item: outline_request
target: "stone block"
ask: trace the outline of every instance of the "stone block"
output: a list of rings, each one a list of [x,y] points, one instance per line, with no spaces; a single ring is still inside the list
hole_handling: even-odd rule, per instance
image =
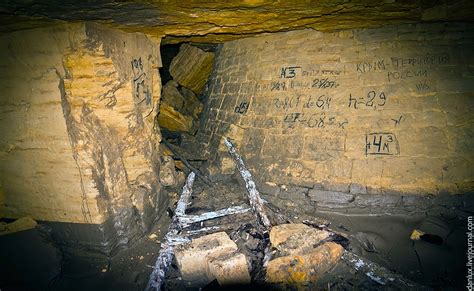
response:
[[[181,93],[179,91],[177,87],[178,87],[178,83],[172,80],[171,80],[164,85],[162,89],[162,103],[166,104],[174,108],[179,111],[181,111],[183,107],[185,100]]]
[[[304,224],[281,224],[283,225],[274,226],[270,232],[270,241],[273,247],[280,251],[284,255],[293,255],[306,253],[314,248],[314,246],[326,239],[331,235],[328,232],[310,227]]]
[[[198,119],[204,107],[202,103],[198,98],[194,92],[182,86],[179,90],[181,94],[184,99],[184,103],[182,111],[185,114],[191,116],[195,119]]]
[[[249,273],[247,261],[245,255],[240,253],[230,253],[217,256],[211,255],[208,263],[209,277],[217,279],[220,286],[233,285],[238,285],[249,284],[251,279]]]
[[[162,163],[160,169],[159,177],[160,183],[164,186],[172,186],[177,185],[177,175],[173,158],[169,156],[164,156],[160,159],[162,159]]]
[[[159,126],[165,129],[172,131],[186,132],[191,133],[193,132],[193,118],[184,115],[170,106],[165,104],[161,104],[160,108],[160,112],[158,116],[158,122]]]
[[[209,277],[208,262],[212,256],[215,258],[221,255],[234,253],[237,249],[237,245],[233,242],[225,232],[219,232],[212,234],[203,236],[192,240],[190,244],[176,248],[175,253],[175,257],[183,279],[187,281],[192,285],[197,284],[205,284],[211,281]]]
[[[214,58],[214,53],[210,52],[206,52],[196,47],[186,44],[180,46],[180,51],[178,54],[172,61],[170,65],[170,73],[174,80],[183,86],[191,90],[197,94],[201,93],[205,85],[212,70]]]
[[[349,188],[350,184],[344,183],[338,183],[330,181],[323,181],[321,184],[321,188],[318,189],[321,189],[337,192],[349,193]]]
[[[305,254],[297,255],[291,255],[274,259],[269,262],[267,266],[266,281],[272,283],[300,284],[305,283],[315,283],[323,275],[332,269],[338,262],[343,252],[343,248],[339,245],[333,242],[328,242]]]
[[[318,206],[331,205],[335,205],[339,204],[342,205],[346,205],[354,200],[354,195],[341,192],[339,192],[319,190],[313,189],[315,190],[310,190],[308,194],[311,200],[316,202]]]

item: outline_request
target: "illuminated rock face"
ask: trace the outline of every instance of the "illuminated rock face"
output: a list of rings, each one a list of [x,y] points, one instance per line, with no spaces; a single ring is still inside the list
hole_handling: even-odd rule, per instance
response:
[[[205,113],[207,121],[204,125],[202,139],[210,155],[221,159],[226,156],[225,151],[216,156],[222,136],[231,136],[237,127],[241,133],[234,140],[254,173],[264,182],[307,186],[319,183],[338,185],[354,194],[377,193],[392,191],[411,193],[467,192],[473,190],[472,177],[473,120],[470,112],[473,108],[472,64],[474,56],[471,49],[474,33],[471,26],[445,24],[392,26],[378,29],[350,30],[333,33],[324,33],[307,30],[275,34],[225,43],[217,52],[215,70],[211,77],[208,102]]]
[[[473,1],[459,0],[439,3],[435,1],[371,1],[367,0],[355,1],[307,1],[299,4],[294,1],[201,1],[191,3],[187,1],[182,3],[157,1],[129,1],[125,2],[107,1],[92,4],[74,2],[68,3],[53,1],[41,1],[35,0],[26,4],[21,1],[3,1],[0,6],[4,15],[16,15],[3,17],[0,30],[7,31],[40,25],[43,18],[67,20],[85,20],[94,21],[131,32],[141,32],[158,38],[166,36],[166,41],[173,43],[184,41],[201,42],[222,42],[263,33],[310,28],[322,31],[382,26],[392,24],[425,21],[472,21],[474,14]],[[33,19],[20,18],[27,15],[37,17]]]
[[[160,195],[160,185],[158,180],[159,158],[156,150],[161,137],[153,128],[153,122],[159,102],[161,86],[158,68],[161,64],[159,53],[159,44],[140,34],[130,34],[109,30],[96,25],[77,24],[56,26],[8,34],[2,38],[2,75],[0,82],[2,89],[2,119],[0,123],[2,133],[0,170],[1,174],[1,212],[3,217],[15,218],[27,215],[39,220],[85,224],[105,224],[115,242],[105,242],[110,249],[131,240],[138,234],[146,230],[165,205],[165,201]]]

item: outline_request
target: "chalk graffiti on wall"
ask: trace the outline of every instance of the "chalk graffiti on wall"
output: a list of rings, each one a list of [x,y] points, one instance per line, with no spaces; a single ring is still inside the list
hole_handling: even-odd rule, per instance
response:
[[[386,132],[376,133],[370,133],[366,134],[365,139],[366,143],[365,150],[366,155],[399,155],[400,151],[398,141],[395,134]]]
[[[241,102],[239,105],[234,108],[234,113],[245,114],[248,110],[249,106],[249,102]]]
[[[347,119],[335,116],[327,116],[326,113],[319,113],[311,114],[300,112],[292,112],[294,113],[289,113],[284,117],[283,122],[285,128],[293,128],[300,127],[320,129],[331,128],[336,128],[345,129],[345,127],[348,123]]]
[[[373,90],[368,92],[365,96],[353,96],[351,92],[349,95],[349,102],[348,107],[351,108],[355,109],[366,108],[371,108],[375,109],[383,107],[386,103],[387,101],[387,97],[385,93],[383,92],[377,92]]]
[[[297,74],[297,69],[299,69],[302,67],[300,66],[291,66],[287,67],[282,67],[280,70],[280,78],[295,78]]]
[[[133,73],[133,96],[138,100],[136,104],[140,104],[145,101],[147,105],[151,105],[152,93],[150,89],[149,84],[147,84],[147,75],[144,69],[144,65],[141,57],[137,58],[134,58],[131,62],[132,69]]]

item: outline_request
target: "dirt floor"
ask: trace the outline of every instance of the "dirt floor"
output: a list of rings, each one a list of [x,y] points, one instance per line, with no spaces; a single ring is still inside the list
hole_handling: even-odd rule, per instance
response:
[[[308,221],[314,225],[325,226],[339,233],[349,240],[341,241],[345,249],[403,276],[408,280],[425,286],[429,289],[452,290],[463,288],[465,280],[466,222],[455,216],[436,215],[419,213],[402,215],[375,215],[346,213],[342,210],[321,212],[315,209],[314,215],[310,216],[301,213],[296,209],[283,209],[269,203],[267,210],[273,224]],[[168,213],[162,216],[151,232],[128,249],[120,252],[111,258],[90,255],[86,253],[79,257],[68,257],[63,255],[48,237],[47,229],[42,227],[0,237],[0,290],[143,290],[156,259],[179,193],[174,190],[170,190],[171,201]],[[255,228],[255,222],[251,212],[209,221],[194,227],[210,226],[219,227],[219,231],[226,231],[252,263],[251,275],[256,287],[272,289],[279,287],[265,285],[261,264],[263,257],[262,238]],[[244,187],[236,176],[231,176],[210,188],[196,179],[191,204],[187,209],[187,214],[197,214],[243,204],[248,204]],[[384,286],[379,284],[346,260],[341,260],[333,270],[318,281],[315,286],[306,286],[310,289],[345,290],[367,290],[394,289],[405,290],[405,286],[388,285]],[[443,238],[443,243],[439,245],[422,241],[411,241],[410,234],[414,228],[421,228],[440,234]],[[182,280],[176,265],[172,265],[164,288],[170,290],[186,290],[186,285]],[[218,287],[214,281],[204,289],[214,289]]]

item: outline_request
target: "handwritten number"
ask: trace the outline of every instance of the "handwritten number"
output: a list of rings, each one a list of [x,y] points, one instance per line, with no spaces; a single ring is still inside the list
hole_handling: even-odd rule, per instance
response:
[[[379,95],[379,98],[384,101],[383,102],[381,105],[380,103],[377,105],[381,106],[384,106],[386,102],[387,98],[385,94],[383,93],[385,92],[381,92]]]
[[[368,92],[367,96],[368,100],[366,104],[366,106],[372,107],[373,105],[373,101],[376,96],[376,92],[375,91],[372,91]]]

